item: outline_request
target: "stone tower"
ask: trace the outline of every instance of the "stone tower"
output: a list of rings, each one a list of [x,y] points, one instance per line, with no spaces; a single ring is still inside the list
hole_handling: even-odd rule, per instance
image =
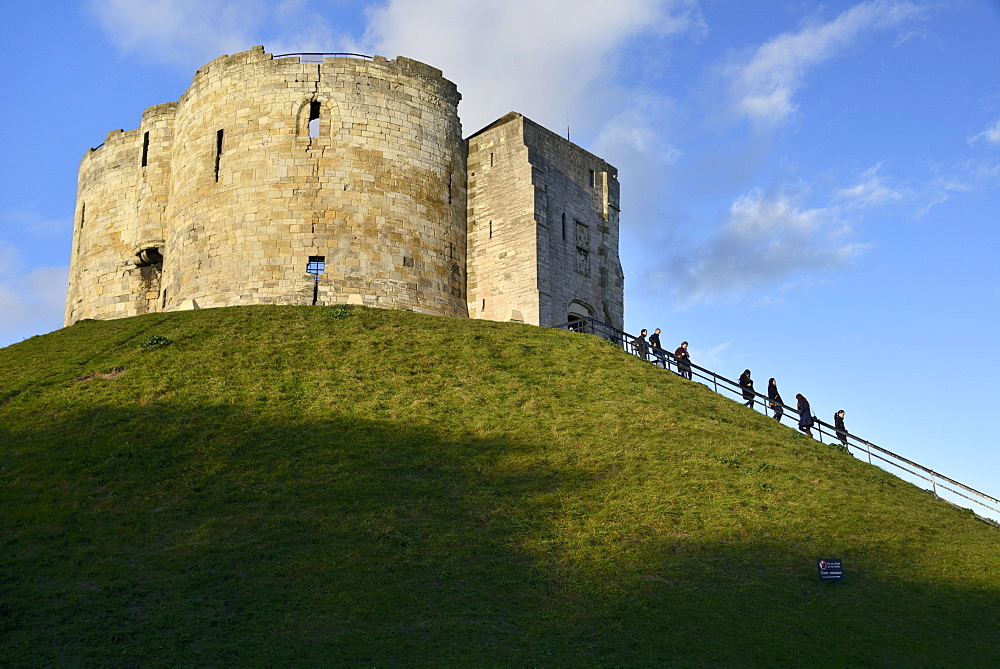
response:
[[[440,71],[410,59],[327,57],[320,63],[306,63],[295,57],[274,59],[261,48],[214,60],[199,70],[180,101],[147,108],[138,130],[110,132],[104,145],[87,153],[80,169],[66,324],[82,318],[111,318],[196,306],[204,307],[270,303],[293,304],[359,303],[456,316],[467,316],[465,292],[466,152],[456,109],[461,96]]]
[[[257,46],[250,51],[218,58],[201,68],[180,100],[147,108],[138,129],[110,132],[103,145],[86,153],[80,167],[65,322],[123,317],[158,311],[251,304],[362,304],[435,314],[556,325],[578,316],[592,316],[621,328],[623,317],[623,279],[618,256],[618,183],[613,166],[517,114],[509,114],[466,141],[462,139],[457,88],[436,69],[411,59],[333,55],[311,63],[297,56],[275,58]]]
[[[469,200],[468,289],[470,317],[494,320],[515,320],[543,326],[558,325],[582,316],[590,316],[620,329],[623,325],[623,275],[619,258],[619,188],[616,169],[598,157],[516,113],[510,113],[468,139]]]

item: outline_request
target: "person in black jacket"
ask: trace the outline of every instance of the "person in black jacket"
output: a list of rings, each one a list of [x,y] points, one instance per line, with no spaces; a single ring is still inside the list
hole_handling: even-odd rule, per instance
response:
[[[647,333],[647,329],[642,329],[640,335],[633,340],[632,345],[635,354],[645,360],[647,359],[648,348],[646,339]]]
[[[768,399],[773,412],[773,418],[779,423],[783,415],[783,401],[777,387],[775,378],[769,378],[768,389]]]
[[[846,448],[848,446],[847,433],[844,420],[845,412],[844,410],[840,410],[834,414],[834,425],[839,439]]]
[[[755,393],[751,376],[751,371],[747,368],[740,377],[739,380],[739,384],[742,389],[742,395],[744,400],[746,400],[745,405],[752,408],[754,403]]]
[[[796,394],[797,406],[797,410],[799,414],[798,429],[812,438],[811,428],[814,424],[814,420],[808,400],[801,394]]]
[[[654,364],[658,360],[662,362],[664,367],[666,367],[666,360],[662,350],[660,338],[660,329],[656,328],[653,334],[649,336],[649,344],[651,348],[654,360]]]

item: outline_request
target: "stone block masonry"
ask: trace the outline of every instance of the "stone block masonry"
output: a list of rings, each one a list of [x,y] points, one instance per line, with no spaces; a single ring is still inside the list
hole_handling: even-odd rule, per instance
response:
[[[201,68],[180,100],[147,108],[137,130],[110,132],[103,145],[86,153],[80,167],[65,323],[85,318],[115,318],[159,311],[244,304],[362,304],[454,316],[470,316],[545,324],[564,322],[566,314],[593,315],[621,326],[621,272],[617,254],[617,187],[613,167],[515,113],[473,137],[475,159],[480,166],[489,142],[505,143],[498,169],[467,180],[468,144],[462,139],[457,88],[434,68],[413,60],[335,56],[311,63],[296,57],[274,57],[260,48],[216,59]],[[572,244],[552,233],[554,210],[583,226]],[[490,247],[489,212],[495,212],[496,245]],[[522,136],[505,138],[516,127]],[[467,205],[467,184],[474,190]]]
[[[619,189],[615,167],[517,113],[511,113],[469,138],[469,316],[494,320],[517,320],[543,326],[559,325],[577,317],[593,317],[619,329],[623,326],[623,275],[619,258]]]

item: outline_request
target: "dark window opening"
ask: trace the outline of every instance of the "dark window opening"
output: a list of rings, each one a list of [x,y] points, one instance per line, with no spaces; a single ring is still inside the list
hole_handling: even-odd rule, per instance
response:
[[[307,265],[306,272],[313,275],[313,295],[312,304],[315,305],[318,303],[318,296],[319,276],[325,271],[325,256],[309,256]]]
[[[166,309],[167,297],[167,291],[168,290],[164,289],[162,295],[162,309]]]
[[[224,130],[220,128],[217,132],[216,154],[215,157],[214,178],[217,183],[219,180],[219,176],[221,160],[221,156],[223,151],[224,135]]]
[[[449,259],[452,260],[454,259],[454,245],[453,243],[449,243]]]
[[[149,132],[145,132],[143,139],[143,145],[141,159],[141,167],[146,167],[148,159],[149,139]]]
[[[481,308],[483,312],[485,309],[485,299],[482,299],[482,306]]]
[[[85,221],[85,217],[86,205],[84,202],[81,207],[81,211],[80,218],[79,227],[82,231]]]
[[[490,166],[493,167],[494,165],[494,153],[491,152],[490,155]]]
[[[565,213],[563,213],[561,222],[562,226],[562,238],[565,242],[566,238],[566,217]]]
[[[492,239],[493,235],[493,225],[491,220],[489,223],[489,238]]]
[[[136,255],[135,265],[139,267],[153,266],[162,264],[163,258],[159,248],[155,247],[148,247],[140,250]]]
[[[405,257],[404,255],[403,260],[403,266],[408,267],[414,267],[414,259],[411,257]]]
[[[452,185],[452,174],[448,174],[448,204],[453,204]]]
[[[309,115],[308,132],[310,138],[314,138],[319,137],[319,131],[321,107],[320,101],[310,101]]]
[[[592,188],[596,186],[596,174],[594,170],[589,170],[589,184],[591,188]]]

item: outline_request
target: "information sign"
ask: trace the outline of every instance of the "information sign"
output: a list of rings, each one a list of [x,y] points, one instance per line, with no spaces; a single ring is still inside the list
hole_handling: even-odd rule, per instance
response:
[[[843,578],[842,560],[838,558],[817,558],[817,563],[819,578],[821,582],[830,580],[837,581]]]

